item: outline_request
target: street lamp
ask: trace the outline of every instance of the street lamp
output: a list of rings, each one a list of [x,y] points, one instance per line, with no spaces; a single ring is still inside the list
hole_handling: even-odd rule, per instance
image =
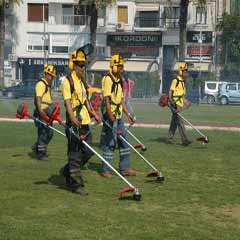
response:
[[[200,34],[198,38],[199,48],[200,46],[199,52],[199,56],[200,54],[199,59],[200,64],[199,71],[199,77],[201,77],[201,70],[202,56],[202,44],[203,40],[202,35],[202,30],[200,27]]]
[[[23,59],[20,59],[19,64],[20,65],[19,72],[19,79],[21,83],[22,80],[22,67],[25,62]]]

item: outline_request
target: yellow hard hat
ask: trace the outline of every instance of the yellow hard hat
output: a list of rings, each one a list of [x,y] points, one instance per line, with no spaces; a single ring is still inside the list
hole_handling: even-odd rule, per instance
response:
[[[124,61],[121,55],[117,54],[116,54],[112,56],[110,62],[110,67],[112,68],[114,66],[124,65]]]
[[[57,72],[55,66],[51,64],[45,64],[44,67],[44,73],[48,74],[54,77],[56,77]]]
[[[76,62],[84,62],[82,63],[86,64],[87,60],[86,56],[83,50],[79,49],[74,50],[72,53],[71,53],[68,66],[70,70],[73,70],[73,63]]]
[[[183,71],[188,71],[188,67],[186,63],[184,62],[182,62],[178,64],[178,69],[179,75],[182,75],[183,73]]]

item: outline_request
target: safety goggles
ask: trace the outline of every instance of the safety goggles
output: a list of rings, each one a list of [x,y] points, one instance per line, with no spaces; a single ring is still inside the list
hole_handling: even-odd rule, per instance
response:
[[[82,68],[86,67],[84,66],[86,65],[79,62],[74,62],[74,65],[75,63],[78,67]]]

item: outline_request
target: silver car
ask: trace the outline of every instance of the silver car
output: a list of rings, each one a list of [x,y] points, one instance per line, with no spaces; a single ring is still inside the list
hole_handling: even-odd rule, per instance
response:
[[[236,83],[236,82],[234,83],[226,83],[224,84],[220,87],[218,97],[221,104],[223,105],[231,103],[240,103],[240,83]]]

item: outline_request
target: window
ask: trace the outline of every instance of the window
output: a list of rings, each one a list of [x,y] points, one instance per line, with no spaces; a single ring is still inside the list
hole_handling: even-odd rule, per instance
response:
[[[122,22],[128,24],[128,7],[126,6],[118,6],[118,22]]]
[[[140,27],[159,27],[159,11],[140,11],[139,14],[139,21]]]
[[[66,46],[52,46],[52,52],[55,53],[68,53],[68,47]]]
[[[227,90],[234,91],[238,90],[237,89],[237,88],[236,84],[228,84],[227,86]]]
[[[180,8],[178,7],[164,7],[164,17],[170,19],[178,19],[180,15]]]
[[[216,83],[208,83],[207,86],[208,89],[215,90],[216,88]]]
[[[28,51],[43,51],[44,50],[44,46],[40,45],[28,45]],[[45,46],[45,50],[48,51],[48,46]]]
[[[165,20],[166,24],[167,27],[172,28],[178,28],[179,26],[178,22],[179,24],[180,11],[180,7],[164,7],[164,12],[163,16]]]
[[[96,50],[96,55],[99,57],[105,57],[105,47],[97,47]]]
[[[44,42],[44,35],[42,34],[34,33],[30,33],[28,34],[27,47],[28,51],[39,51],[48,50],[48,37],[46,34],[45,38],[46,38]],[[45,47],[43,46],[45,45]],[[45,41],[45,44],[44,43]]]
[[[48,21],[48,4],[36,4],[28,3],[28,21],[31,22],[43,22],[43,17],[45,21]]]
[[[90,7],[88,6],[74,5],[74,12],[73,21],[72,21],[74,25],[87,25],[89,22],[88,17],[90,14]]]
[[[207,24],[207,9],[204,7],[197,7],[196,10],[196,24]]]

